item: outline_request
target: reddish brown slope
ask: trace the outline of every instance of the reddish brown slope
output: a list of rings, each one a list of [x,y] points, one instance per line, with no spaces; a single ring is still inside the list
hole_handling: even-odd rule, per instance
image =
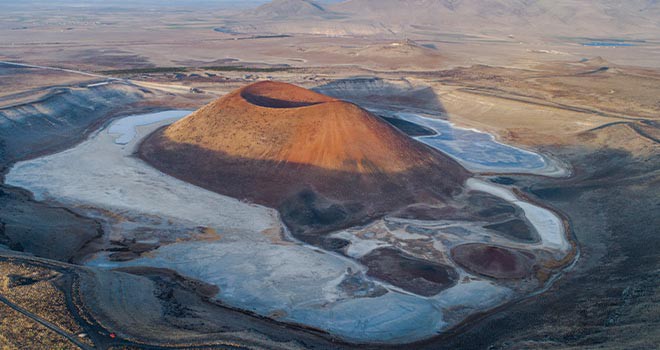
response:
[[[144,159],[165,172],[206,188],[241,199],[247,199],[279,209],[295,233],[324,231],[372,218],[417,201],[443,201],[460,188],[468,173],[451,159],[409,138],[379,118],[355,105],[288,84],[271,82],[261,82],[243,88],[213,102],[186,118],[150,136],[141,147],[140,154]]]

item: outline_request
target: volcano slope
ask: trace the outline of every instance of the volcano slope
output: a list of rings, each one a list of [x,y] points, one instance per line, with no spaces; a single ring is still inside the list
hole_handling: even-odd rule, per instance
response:
[[[355,105],[289,84],[273,82],[259,82],[233,92],[205,106],[188,117],[154,133],[140,145],[139,155],[160,170],[183,180],[225,195],[277,208],[295,236],[311,243],[322,243],[319,234],[351,225],[362,223],[413,203],[425,202],[441,205],[460,192],[469,173],[449,157],[409,138],[386,122]]]

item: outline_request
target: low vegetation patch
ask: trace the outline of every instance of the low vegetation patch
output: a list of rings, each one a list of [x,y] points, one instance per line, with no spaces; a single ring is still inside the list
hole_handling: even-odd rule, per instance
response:
[[[108,75],[122,75],[145,74],[182,73],[193,70],[199,69],[204,70],[226,72],[242,72],[261,73],[280,72],[296,69],[291,67],[256,67],[234,66],[227,65],[229,66],[212,66],[196,68],[197,67],[161,67],[141,68],[129,69],[107,70],[98,72],[98,73]]]
[[[214,71],[239,72],[260,72],[264,73],[271,72],[277,72],[288,71],[296,68],[288,67],[255,67],[233,66],[210,66],[208,67],[202,67],[202,69]]]
[[[186,71],[188,67],[155,67],[151,68],[142,68],[130,69],[112,70],[102,71],[99,73],[110,75],[140,74],[165,73],[177,73]]]

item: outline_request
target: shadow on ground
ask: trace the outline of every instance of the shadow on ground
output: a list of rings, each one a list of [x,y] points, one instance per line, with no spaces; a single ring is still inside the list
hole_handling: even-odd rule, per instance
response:
[[[428,110],[438,114],[445,114],[446,110],[442,104],[438,95],[430,86],[417,86],[405,79],[390,80],[374,77],[357,76],[344,79],[340,79],[314,88],[312,90],[337,98],[353,102],[368,108],[384,108],[384,106],[391,107],[395,109],[404,107],[408,108]]]

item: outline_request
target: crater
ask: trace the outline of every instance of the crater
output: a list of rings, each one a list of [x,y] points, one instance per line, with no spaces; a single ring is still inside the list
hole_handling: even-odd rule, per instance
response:
[[[240,94],[243,99],[254,105],[267,108],[287,109],[304,107],[316,105],[327,102],[335,101],[335,99],[314,92],[309,90],[296,88],[294,89],[285,87],[283,88],[278,83],[279,88],[273,88],[277,83],[264,82],[263,83],[251,85],[242,90]]]
[[[413,293],[424,296],[433,296],[454,285],[458,278],[457,272],[452,268],[448,266],[408,256],[395,249],[389,248],[376,249],[359,260],[369,268],[367,274]]]
[[[517,251],[500,247],[476,243],[459,245],[451,250],[451,255],[454,261],[462,267],[472,272],[480,275],[498,279],[521,279],[530,276],[532,272],[532,263],[528,257]]]

